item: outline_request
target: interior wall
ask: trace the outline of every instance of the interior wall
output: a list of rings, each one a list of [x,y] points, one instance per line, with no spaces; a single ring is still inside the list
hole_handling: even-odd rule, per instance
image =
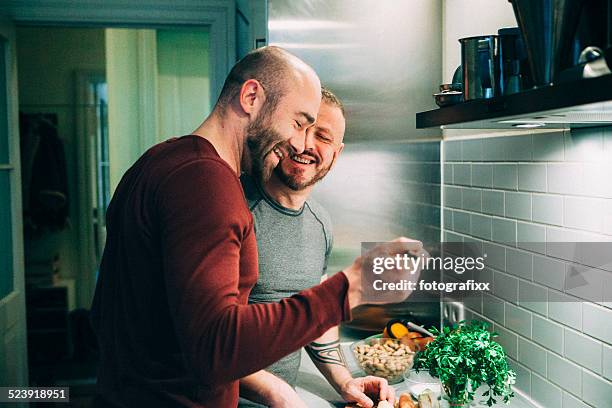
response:
[[[158,112],[159,122],[158,137],[160,141],[176,136],[188,134],[198,127],[211,110],[210,94],[211,90],[210,75],[210,54],[209,33],[206,29],[196,30],[167,30],[157,30],[157,62],[159,94]]]
[[[211,112],[211,68],[209,33],[207,29],[105,29],[107,46],[106,53],[109,106],[109,149],[111,188],[115,188],[126,170],[151,146],[166,139],[191,133]]]
[[[612,242],[612,127],[552,133],[444,142],[444,241],[474,243],[484,247],[487,280],[494,283],[492,292],[466,301],[466,319],[474,318],[489,322],[497,333],[517,373],[517,387],[545,407],[604,407],[612,401],[612,305],[610,301],[610,272],[577,263],[572,253],[559,253],[555,249],[559,242]],[[573,284],[572,271],[579,271],[584,284]],[[599,293],[584,288],[599,288]]]
[[[79,177],[77,170],[77,137],[75,126],[75,70],[90,70],[105,71],[104,30],[98,29],[40,27],[17,27],[17,36],[18,76],[20,111],[32,113],[56,113],[58,118],[58,134],[64,145],[67,169],[69,201],[69,226],[63,230],[55,232],[49,232],[35,239],[25,239],[26,271],[29,263],[47,261],[55,254],[60,255],[60,277],[65,278],[76,278],[83,271],[79,271],[78,207]],[[76,303],[88,307],[88,299],[72,300]]]
[[[466,318],[487,321],[500,336],[498,340],[504,347],[517,374],[517,388],[544,407],[583,408],[609,406],[612,399],[612,359],[611,304],[602,296],[597,301],[566,285],[566,274],[574,265],[546,251],[547,244],[558,242],[612,241],[612,193],[610,181],[612,174],[612,129],[608,127],[561,132],[523,132],[516,136],[492,137],[490,131],[446,130],[443,144],[443,237],[445,241],[472,243],[483,247],[488,256],[485,277],[494,284],[492,293],[465,300]],[[517,25],[510,2],[481,0],[444,0],[444,54],[443,79],[449,82],[460,61],[460,38],[476,35],[495,34],[498,29]],[[595,270],[585,274],[587,280],[598,279],[600,273]]]

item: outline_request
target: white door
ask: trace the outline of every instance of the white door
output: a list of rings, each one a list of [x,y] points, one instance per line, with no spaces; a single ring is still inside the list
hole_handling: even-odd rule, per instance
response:
[[[0,386],[26,386],[28,382],[25,309],[22,218],[18,116],[16,50],[15,31],[13,23],[0,16]]]

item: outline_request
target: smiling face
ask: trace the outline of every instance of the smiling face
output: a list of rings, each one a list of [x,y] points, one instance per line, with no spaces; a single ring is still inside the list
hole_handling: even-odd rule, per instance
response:
[[[324,177],[333,166],[344,146],[342,142],[345,131],[345,119],[340,108],[328,102],[323,102],[319,110],[316,123],[307,130],[305,147],[302,153],[288,148],[279,163],[274,169],[274,175],[285,185],[296,192],[313,185]]]
[[[246,132],[246,140],[252,161],[252,170],[255,176],[264,182],[269,179],[274,168],[278,166],[281,157],[286,156],[288,151],[303,152],[306,144],[307,130],[312,127],[317,115],[321,101],[320,84],[316,76],[300,75],[293,82],[286,93],[278,103],[275,109],[271,111],[264,106],[261,111],[249,125]]]

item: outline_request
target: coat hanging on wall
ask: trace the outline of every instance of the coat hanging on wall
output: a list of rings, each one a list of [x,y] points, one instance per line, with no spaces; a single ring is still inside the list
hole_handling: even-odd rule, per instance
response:
[[[23,184],[24,210],[24,226],[27,232],[39,232],[45,229],[54,230],[59,230],[66,227],[69,213],[66,162],[63,143],[57,133],[57,114],[28,114],[20,113],[20,122]]]

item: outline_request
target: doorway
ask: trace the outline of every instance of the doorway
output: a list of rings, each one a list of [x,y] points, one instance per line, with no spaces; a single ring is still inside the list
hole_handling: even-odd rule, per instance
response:
[[[29,386],[71,386],[71,399],[85,403],[93,395],[97,363],[97,347],[88,316],[106,235],[105,214],[115,187],[124,171],[150,146],[170,137],[191,133],[211,111],[211,92],[209,31],[204,27],[180,28],[93,28],[38,26],[16,26],[23,211],[23,231],[26,289]]]

